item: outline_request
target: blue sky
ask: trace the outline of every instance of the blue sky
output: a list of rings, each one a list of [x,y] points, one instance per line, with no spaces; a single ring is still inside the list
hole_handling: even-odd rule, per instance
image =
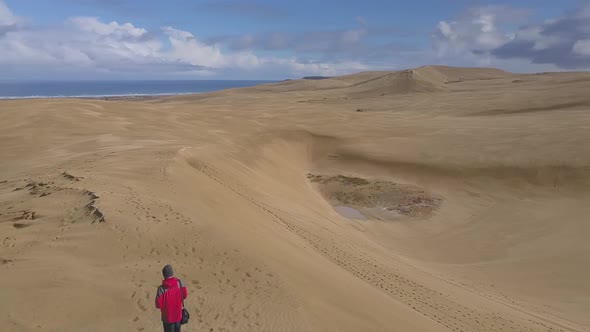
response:
[[[0,77],[7,79],[279,79],[313,75],[338,75],[366,70],[402,69],[429,64],[445,64],[459,66],[490,66],[515,71],[587,70],[590,65],[590,1],[570,0],[552,1],[538,0],[488,1],[480,0],[370,1],[345,0],[253,1],[224,0],[212,1],[169,0],[165,1],[133,0],[0,0]]]

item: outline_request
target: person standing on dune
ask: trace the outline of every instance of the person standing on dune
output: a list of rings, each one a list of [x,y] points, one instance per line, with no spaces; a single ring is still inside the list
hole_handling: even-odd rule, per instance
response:
[[[181,332],[181,324],[188,322],[188,314],[184,308],[183,300],[187,298],[187,288],[183,285],[181,280],[174,277],[174,272],[171,265],[166,265],[162,270],[163,278],[162,285],[158,287],[157,293],[155,301],[156,308],[160,309],[163,323],[164,332]]]

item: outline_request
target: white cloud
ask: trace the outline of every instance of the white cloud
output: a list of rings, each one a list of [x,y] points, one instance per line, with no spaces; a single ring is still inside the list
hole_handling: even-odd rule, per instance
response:
[[[103,68],[107,68],[120,62],[130,61],[142,63],[151,62],[158,59],[158,53],[163,44],[156,38],[148,35],[147,31],[136,28],[129,24],[120,24],[113,22],[106,24],[95,18],[79,17],[70,20],[62,27],[41,30],[29,28],[16,30],[6,34],[0,41],[0,46],[4,50],[0,54],[0,64],[8,64],[25,66],[30,65],[74,66],[83,67],[93,66]]]
[[[587,40],[580,40],[575,43],[573,47],[573,50],[574,54],[584,56],[590,56],[590,39],[585,39]]]
[[[472,9],[453,21],[441,21],[433,37],[433,46],[440,59],[460,58],[468,63],[502,66],[514,66],[514,64],[523,64],[523,69],[530,68],[585,69],[590,68],[590,1],[574,12],[566,13],[560,17],[548,19],[539,24],[532,24],[528,22],[518,21],[517,8],[491,6]],[[517,29],[513,28],[516,23],[522,25]]]
[[[300,61],[294,58],[259,57],[250,50],[228,52],[222,50],[220,46],[207,44],[199,40],[193,33],[168,26],[154,32],[130,23],[105,22],[96,17],[72,17],[59,26],[37,28],[20,24],[23,20],[15,16],[4,3],[0,1],[0,72],[41,71],[60,73],[77,72],[89,75],[102,74],[141,73],[162,74],[211,76],[217,73],[266,73],[275,76],[320,75],[336,75],[370,68],[359,62],[326,62]],[[362,38],[363,30],[351,30],[342,36],[342,42],[353,43]]]
[[[470,9],[454,19],[440,21],[432,37],[433,50],[402,51],[394,42],[386,43],[382,40],[387,34],[378,29],[371,29],[364,17],[356,17],[357,28],[300,32],[273,32],[247,35],[237,38],[226,36],[204,42],[197,34],[169,26],[154,30],[139,26],[130,22],[109,22],[97,17],[72,17],[60,24],[45,26],[28,25],[26,20],[16,15],[0,0],[0,74],[10,73],[17,78],[21,72],[36,73],[44,78],[73,73],[79,76],[92,75],[135,77],[191,77],[197,75],[225,77],[267,77],[278,78],[317,75],[332,76],[366,70],[391,69],[395,60],[397,66],[417,66],[430,63],[457,65],[493,66],[517,71],[541,71],[559,68],[590,68],[590,5],[573,12],[535,24],[526,21],[526,11],[505,6],[488,6]],[[303,60],[295,56],[281,56],[268,54],[286,54],[308,55],[309,60]]]
[[[16,23],[16,18],[11,11],[6,5],[3,1],[0,1],[0,26],[11,25]]]
[[[171,27],[166,27],[162,29],[169,38],[171,49],[163,53],[165,57],[176,61],[189,63],[193,65],[202,66],[210,68],[226,68],[230,67],[247,68],[253,69],[261,63],[259,58],[251,52],[239,52],[231,54],[223,54],[219,47],[205,44],[199,41],[192,33],[185,31],[175,29]]]
[[[547,20],[537,25],[530,25],[521,29],[515,34],[515,38],[492,52],[494,56],[503,59],[526,59],[535,64],[550,64],[566,69],[590,69],[590,53],[588,40],[590,40],[590,2],[586,1],[583,6],[574,11],[564,14],[559,17]]]
[[[104,23],[100,21],[97,17],[76,17],[69,19],[69,22],[75,26],[78,30],[87,32],[102,36],[106,36],[117,39],[138,39],[148,34],[148,31],[142,28],[136,28],[130,23],[120,24],[116,22]]]
[[[6,5],[2,0],[0,0],[0,37],[5,34],[18,28],[18,26],[22,23],[20,18],[16,17],[12,12]]]
[[[174,61],[190,63],[192,65],[208,67],[213,68],[227,66],[227,59],[217,47],[203,44],[196,39],[192,33],[185,31],[175,29],[171,27],[164,27],[163,30],[168,37],[171,45],[171,49],[165,53],[165,57]]]
[[[508,11],[506,7],[490,6],[485,7],[475,8],[470,10],[462,16],[455,20],[451,21],[441,21],[438,25],[437,30],[433,36],[434,48],[440,57],[461,55],[475,51],[481,54],[496,48],[502,45],[511,39],[511,35],[498,28],[499,15],[504,15]],[[502,16],[502,21],[507,18]]]

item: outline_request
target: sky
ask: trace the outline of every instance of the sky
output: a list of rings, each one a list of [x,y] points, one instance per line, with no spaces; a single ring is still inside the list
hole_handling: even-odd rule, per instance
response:
[[[306,76],[332,76],[370,70],[397,70],[433,64],[459,66],[494,67],[516,72],[536,72],[590,69],[590,0],[497,0],[493,1],[477,0],[255,0],[249,1],[225,0],[0,0],[0,80],[157,79],[263,79],[276,80]]]

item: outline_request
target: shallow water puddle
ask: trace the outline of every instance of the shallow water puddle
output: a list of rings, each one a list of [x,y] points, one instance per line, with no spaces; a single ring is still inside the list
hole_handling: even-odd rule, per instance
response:
[[[350,207],[344,206],[337,206],[333,208],[335,209],[335,211],[339,213],[341,215],[347,218],[354,219],[359,219],[364,220],[369,219],[364,215],[360,212],[360,211]]]

